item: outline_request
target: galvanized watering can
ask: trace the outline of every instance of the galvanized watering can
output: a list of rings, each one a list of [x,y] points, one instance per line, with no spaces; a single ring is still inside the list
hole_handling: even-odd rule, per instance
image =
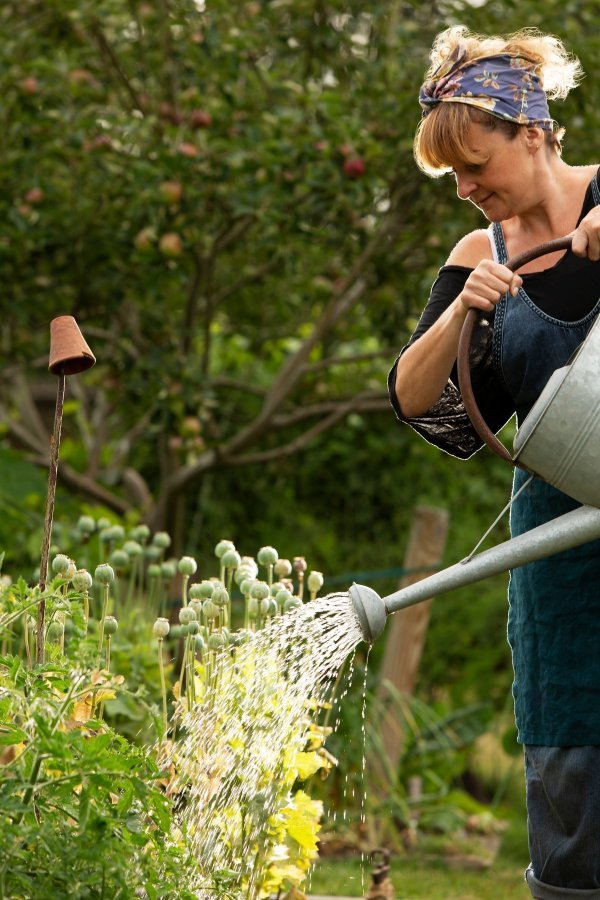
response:
[[[460,339],[457,362],[460,387],[465,407],[475,429],[484,442],[503,459],[538,476],[584,505],[553,520],[383,598],[369,587],[353,584],[349,592],[365,641],[372,643],[383,630],[387,615],[435,596],[525,564],[600,538],[600,465],[598,449],[600,445],[600,316],[595,322],[584,341],[567,365],[555,371],[515,436],[513,457],[489,429],[480,413],[472,392],[469,363],[469,349],[480,311],[470,309]],[[514,271],[535,258],[554,251],[571,248],[571,238],[567,236],[536,247],[509,260],[507,266]]]

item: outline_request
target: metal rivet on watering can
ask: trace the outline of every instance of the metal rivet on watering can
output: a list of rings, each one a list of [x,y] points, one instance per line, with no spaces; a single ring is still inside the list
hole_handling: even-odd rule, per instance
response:
[[[58,376],[58,384],[53,433],[50,440],[50,454],[46,511],[41,552],[39,589],[43,593],[47,582],[50,539],[52,529],[63,413],[66,375],[78,374],[92,367],[97,360],[82,335],[73,316],[59,316],[52,320],[50,327],[50,342],[49,371]],[[44,662],[45,602],[42,598],[38,606],[37,627],[37,648],[36,659],[39,665]]]
[[[365,900],[393,900],[393,887],[389,877],[390,867],[389,863],[390,859],[390,850],[379,848],[372,851],[369,858],[374,867],[372,874],[372,884],[366,897]]]

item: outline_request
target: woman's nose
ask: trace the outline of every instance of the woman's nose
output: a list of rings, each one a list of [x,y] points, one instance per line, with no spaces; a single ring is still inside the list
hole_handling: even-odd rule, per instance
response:
[[[460,174],[455,173],[457,190],[457,193],[460,199],[469,199],[476,187],[476,183],[472,175],[466,174]]]

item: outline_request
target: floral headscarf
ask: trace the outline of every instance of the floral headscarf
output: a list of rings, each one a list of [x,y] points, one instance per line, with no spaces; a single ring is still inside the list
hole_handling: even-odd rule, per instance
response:
[[[537,126],[550,131],[554,130],[555,122],[550,116],[546,95],[541,86],[538,64],[517,54],[497,54],[466,60],[466,49],[460,43],[453,52],[421,87],[419,97],[424,116],[441,102],[457,102],[474,106],[502,119],[532,126]]]

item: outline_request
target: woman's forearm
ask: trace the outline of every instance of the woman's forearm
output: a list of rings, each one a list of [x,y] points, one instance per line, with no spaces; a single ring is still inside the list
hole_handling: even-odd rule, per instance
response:
[[[439,399],[445,387],[457,356],[458,342],[467,311],[459,296],[430,328],[404,352],[397,365],[395,386],[397,398],[404,416],[411,417],[421,415],[432,407]]]

